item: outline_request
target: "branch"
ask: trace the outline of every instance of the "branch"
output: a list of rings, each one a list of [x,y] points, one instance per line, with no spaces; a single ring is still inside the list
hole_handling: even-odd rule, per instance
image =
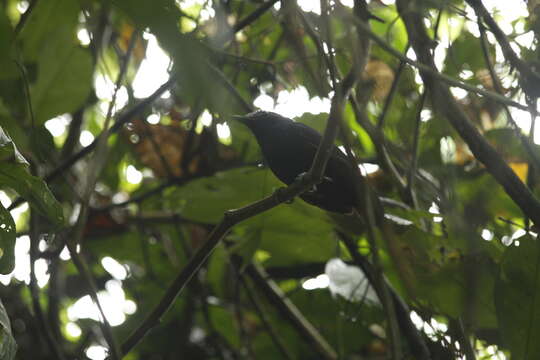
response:
[[[414,182],[418,164],[419,150],[420,127],[421,125],[421,113],[424,107],[425,100],[426,96],[425,90],[422,94],[419,102],[415,120],[415,128],[413,138],[412,160],[407,174],[407,184],[406,188],[408,200],[410,201],[409,205],[410,205],[417,210],[417,200],[416,193],[414,189]]]
[[[378,118],[377,127],[381,129],[384,127],[384,123],[387,115],[389,111],[390,106],[397,92],[398,84],[401,77],[405,68],[405,64],[406,64],[404,60],[400,60],[398,67],[395,71],[395,75],[393,80],[391,86],[390,90],[386,98],[384,103],[383,108]],[[405,49],[405,54],[409,48],[409,44],[408,43]]]
[[[24,27],[29,18],[33,11],[36,7],[38,0],[32,0],[28,6],[27,10],[22,14],[19,21],[16,26],[14,30],[14,39],[18,36]]]
[[[256,9],[250,14],[248,16],[241,20],[233,26],[233,33],[235,33],[241,30],[256,20],[261,16],[276,3],[279,1],[277,0],[270,0],[265,3],[264,3]]]
[[[236,89],[232,83],[228,80],[223,72],[219,69],[209,62],[206,63],[210,71],[213,72],[221,84],[237,101],[242,107],[245,112],[250,112],[254,111],[253,106],[248,103],[241,95]]]

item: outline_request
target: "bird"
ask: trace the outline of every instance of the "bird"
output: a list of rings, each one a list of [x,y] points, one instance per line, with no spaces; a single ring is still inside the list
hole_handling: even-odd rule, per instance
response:
[[[309,126],[272,112],[259,110],[242,116],[233,116],[249,128],[255,137],[260,147],[265,161],[276,177],[285,184],[289,185],[295,181],[300,175],[309,171],[322,138],[321,134]],[[322,209],[336,213],[351,214],[354,209],[358,209],[357,200],[361,198],[358,193],[360,187],[355,183],[358,178],[355,172],[359,171],[351,164],[344,153],[334,145],[323,176],[322,182],[300,195],[303,200]]]

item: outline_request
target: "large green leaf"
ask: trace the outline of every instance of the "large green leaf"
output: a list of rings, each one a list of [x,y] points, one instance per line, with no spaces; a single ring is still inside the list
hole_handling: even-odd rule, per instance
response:
[[[190,219],[210,223],[216,223],[223,215],[226,210],[239,208],[264,197],[272,193],[272,188],[276,188],[281,185],[269,171],[252,168],[242,168],[218,173],[214,176],[200,179],[178,188],[170,189],[164,193],[164,205],[172,210],[179,212],[184,216]]]
[[[247,240],[247,244],[253,243],[258,245],[260,242],[260,248],[268,252],[270,257],[265,264],[272,265],[288,265],[312,262],[323,262],[329,259],[335,252],[337,248],[337,240],[333,235],[333,228],[324,211],[305,203],[301,199],[296,199],[293,204],[285,204],[248,220],[241,227],[245,229],[244,236]]]
[[[500,275],[495,288],[495,304],[503,341],[511,351],[512,359],[535,359],[540,352],[540,344],[538,340],[540,336],[540,257],[538,240],[530,237],[521,237],[519,246],[511,246],[507,250],[501,265]]]
[[[23,52],[22,56],[25,63],[37,64],[37,72],[35,78],[28,79],[31,83],[31,90],[30,94],[35,115],[38,122],[43,122],[57,115],[74,111],[85,101],[91,89],[93,68],[92,59],[88,50],[78,46],[75,38],[80,7],[77,2],[69,0],[53,0],[44,2],[39,2],[29,18],[28,22],[21,33],[20,40],[22,44]]]
[[[335,249],[336,243],[332,237],[332,226],[323,211],[298,199],[291,204],[283,204],[269,211],[254,217],[236,227],[238,238],[246,241],[240,245],[242,253],[254,251],[260,244],[262,248],[272,254],[272,263],[286,263],[316,261],[326,261]],[[282,186],[268,170],[249,168],[242,168],[216,174],[215,176],[201,179],[179,188],[170,190],[164,194],[165,206],[180,213],[185,217],[194,220],[209,223],[216,223],[223,215],[226,210],[239,208],[256,201],[272,193],[272,189]],[[159,203],[164,203],[162,198]]]
[[[91,57],[87,50],[74,46],[67,46],[62,42],[58,42],[45,49],[38,63],[38,75],[37,82],[31,88],[31,96],[37,121],[42,122],[61,114],[71,112],[77,109],[85,101],[91,90],[93,66]]]
[[[39,59],[44,57],[44,51],[48,51],[50,45],[61,40],[66,48],[71,47],[66,45],[75,43],[75,31],[78,20],[79,13],[81,10],[78,2],[70,0],[50,0],[36,3],[25,25],[22,30],[18,39],[22,44],[24,61],[29,62],[34,62]],[[59,66],[62,66],[62,61],[54,55],[50,60],[57,61]]]

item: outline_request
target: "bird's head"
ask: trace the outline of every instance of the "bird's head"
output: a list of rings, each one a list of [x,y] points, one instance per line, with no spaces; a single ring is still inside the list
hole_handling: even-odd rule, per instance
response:
[[[281,126],[285,123],[293,122],[293,121],[280,115],[272,112],[258,110],[254,112],[244,115],[236,115],[232,117],[239,121],[248,127],[252,131],[257,135],[260,131],[264,131],[273,128],[277,126]]]

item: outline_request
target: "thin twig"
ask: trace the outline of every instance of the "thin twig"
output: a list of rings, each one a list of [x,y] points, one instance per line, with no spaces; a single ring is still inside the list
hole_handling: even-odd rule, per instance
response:
[[[233,33],[236,33],[255,21],[273,6],[279,0],[269,0],[264,3],[243,19],[241,20],[233,26]]]
[[[19,68],[21,73],[21,77],[23,81],[23,87],[25,92],[24,97],[26,100],[30,117],[31,123],[31,128],[32,130],[31,135],[34,135],[34,129],[36,124],[35,117],[31,100],[30,89],[26,68],[22,61],[16,59],[15,63]],[[17,51],[18,55],[21,54]]]
[[[252,112],[255,108],[245,100],[231,83],[225,76],[222,71],[209,62],[207,62],[208,67],[214,74],[220,82],[225,89],[228,90],[242,107],[245,112]]]
[[[405,68],[406,62],[402,60],[400,60],[398,67],[395,72],[394,78],[389,92],[386,98],[384,103],[383,108],[378,118],[377,126],[380,130],[384,127],[384,123],[387,115],[389,111],[390,106],[397,92],[398,85],[402,75]],[[408,43],[405,49],[405,53],[408,51],[409,45]]]
[[[252,345],[251,338],[248,334],[248,331],[246,327],[245,318],[243,312],[245,306],[242,306],[240,298],[241,292],[240,293],[241,287],[240,279],[237,275],[234,279],[234,283],[232,293],[232,308],[237,324],[238,334],[240,345],[240,351],[246,354],[245,357],[249,359],[256,359],[257,357],[254,350]]]
[[[457,339],[459,341],[460,347],[467,360],[471,359],[472,360],[476,360],[476,355],[470,340],[465,334],[465,330],[462,319],[458,318],[459,319],[450,319],[450,329],[455,330]]]
[[[327,54],[326,55],[323,49],[322,44],[320,37],[317,37],[318,46],[319,55],[323,57],[327,65],[333,89],[336,89],[338,85],[337,80],[338,72],[337,68],[335,64],[333,43],[332,36],[331,19],[329,11],[330,11],[330,7],[327,0],[320,0],[321,14],[322,21],[324,25]],[[304,13],[302,15],[305,20]]]
[[[26,23],[36,6],[39,1],[40,0],[31,0],[26,11],[22,14],[19,21],[16,26],[14,30],[14,38],[16,38],[20,33],[24,27]]]
[[[356,122],[365,130],[375,147],[381,165],[391,176],[399,190],[405,190],[406,186],[406,182],[405,181],[390,157],[386,144],[386,140],[381,129],[372,124],[365,111],[361,110],[359,104],[354,96],[350,96],[349,101],[352,107],[355,117]]]
[[[172,168],[167,159],[163,153],[162,149],[156,140],[152,128],[145,119],[140,119],[146,136],[150,142],[152,150],[156,153],[166,173],[168,178],[172,178],[175,176]]]
[[[389,324],[389,341],[393,359],[401,359],[402,353],[399,329],[397,322],[392,299],[384,286],[384,279],[380,264],[378,247],[375,240],[376,226],[378,225],[385,226],[381,211],[382,207],[362,176],[357,166],[357,161],[351,149],[351,143],[350,136],[348,131],[342,131],[342,137],[351,167],[358,169],[355,173],[357,180],[354,185],[357,187],[356,192],[360,198],[356,198],[357,206],[357,210],[362,214],[367,226],[367,236],[371,251],[373,261],[376,270],[374,279],[379,285],[382,304]],[[342,82],[342,87],[350,86],[350,89],[346,88],[338,92],[341,89],[336,89],[337,93],[348,97],[348,92],[355,84],[359,74],[363,71],[369,56],[370,40],[359,36],[360,48],[363,50],[355,56],[355,60],[349,73]],[[354,13],[358,20],[369,26],[368,21],[370,15],[367,9],[367,4],[362,0],[356,0],[354,6]],[[328,59],[333,61],[333,58]]]
[[[39,242],[39,220],[36,211],[31,211],[30,218],[30,284],[29,284],[34,314],[36,319],[42,336],[44,337],[49,349],[56,359],[64,360],[65,358],[60,345],[55,338],[55,334],[51,330],[47,321],[40,303],[39,289],[35,272],[35,264],[37,257]]]
[[[132,52],[139,36],[139,31],[134,31],[131,36],[128,48],[125,55],[121,60],[120,69],[115,85],[113,95],[108,107],[103,127],[103,130],[97,139],[96,151],[92,160],[88,165],[88,173],[86,191],[82,197],[84,202],[83,206],[87,206],[91,192],[94,190],[94,186],[101,172],[104,165],[107,161],[107,155],[108,149],[107,142],[110,130],[109,125],[112,118],[113,111],[116,104],[116,99],[127,71]]]
[[[414,189],[414,183],[415,175],[417,170],[419,151],[420,127],[422,121],[421,118],[421,113],[423,109],[425,101],[426,96],[426,92],[424,91],[421,96],[417,111],[415,122],[415,126],[413,140],[412,159],[410,167],[407,174],[407,193],[410,200],[410,204],[413,208],[417,208],[417,200],[416,195]]]

